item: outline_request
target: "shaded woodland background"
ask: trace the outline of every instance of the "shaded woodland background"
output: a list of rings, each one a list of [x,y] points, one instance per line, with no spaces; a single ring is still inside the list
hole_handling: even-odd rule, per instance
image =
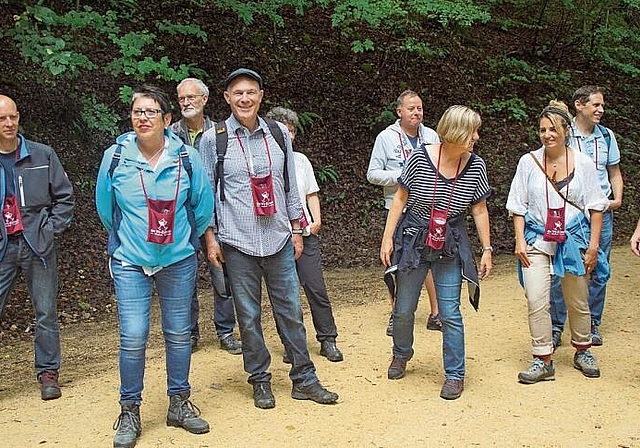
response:
[[[129,129],[127,99],[132,87],[143,82],[158,84],[174,95],[177,82],[188,75],[202,78],[211,89],[207,113],[217,120],[226,118],[230,112],[222,97],[222,80],[234,69],[242,65],[260,71],[266,83],[262,112],[281,104],[300,113],[303,127],[296,140],[297,149],[308,155],[320,179],[323,214],[323,247],[325,266],[343,268],[378,265],[379,238],[383,229],[381,188],[367,184],[365,173],[375,136],[394,119],[394,100],[407,87],[419,92],[424,102],[424,123],[434,128],[442,112],[451,104],[467,104],[482,113],[483,123],[477,151],[486,161],[494,193],[489,201],[493,245],[500,254],[513,251],[511,223],[503,206],[519,156],[539,146],[536,115],[553,97],[569,102],[572,92],[584,83],[605,86],[606,111],[603,123],[614,130],[621,148],[625,193],[622,209],[615,216],[617,242],[627,241],[638,219],[639,137],[637,107],[640,103],[640,1],[501,1],[353,0],[343,1],[269,0],[248,3],[235,0],[139,2],[132,0],[88,1],[0,1],[2,49],[0,53],[0,93],[13,97],[20,107],[22,131],[28,137],[52,145],[59,154],[77,191],[76,217],[68,232],[59,241],[60,298],[59,309],[62,324],[96,319],[115,310],[105,253],[105,234],[96,215],[93,200],[96,173],[103,152],[118,134]],[[20,281],[0,324],[0,337],[16,338],[32,329],[31,305]]]

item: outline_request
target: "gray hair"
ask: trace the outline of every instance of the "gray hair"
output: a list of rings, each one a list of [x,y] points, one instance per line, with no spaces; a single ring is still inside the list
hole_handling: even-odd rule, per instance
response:
[[[178,84],[176,90],[178,90],[185,84],[190,82],[196,84],[198,87],[201,93],[207,96],[209,96],[209,91],[208,87],[204,84],[204,82],[199,79],[195,78],[185,78]]]
[[[299,119],[297,113],[289,109],[282,107],[273,107],[266,115],[266,117],[281,122],[286,125],[288,124],[293,125],[297,129],[299,126]]]

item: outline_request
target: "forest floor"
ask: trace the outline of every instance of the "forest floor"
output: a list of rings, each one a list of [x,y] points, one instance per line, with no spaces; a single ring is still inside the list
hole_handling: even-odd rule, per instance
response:
[[[269,310],[264,315],[265,335],[272,354],[273,387],[277,404],[274,410],[255,409],[240,356],[233,356],[220,349],[209,322],[203,319],[201,347],[193,356],[191,370],[192,399],[212,426],[209,434],[197,436],[165,425],[167,405],[163,345],[155,306],[153,332],[148,346],[144,398],[141,410],[143,430],[137,447],[274,447],[278,446],[377,447],[435,446],[440,447],[640,447],[640,357],[637,350],[640,333],[638,317],[640,263],[625,246],[613,249],[613,269],[602,332],[605,345],[594,348],[603,375],[598,379],[587,379],[571,365],[573,352],[566,333],[555,355],[556,381],[529,385],[518,384],[515,376],[529,364],[530,343],[524,294],[517,281],[513,257],[498,257],[491,277],[483,282],[480,310],[477,314],[465,300],[462,307],[465,320],[467,376],[463,396],[453,402],[438,397],[443,379],[440,332],[426,331],[427,299],[420,303],[416,317],[414,355],[405,378],[394,382],[386,379],[392,341],[385,334],[389,305],[379,269],[327,270],[326,277],[339,329],[338,343],[346,358],[342,363],[331,363],[320,356],[309,316],[305,314],[310,351],[322,383],[340,394],[338,405],[326,406],[291,399],[287,365],[281,362],[282,351]],[[0,447],[112,447],[112,425],[118,414],[118,329],[113,314],[99,322],[70,325],[63,329],[62,399],[42,402],[34,379],[32,346],[28,341],[10,340],[0,348]],[[211,316],[210,295],[203,291],[201,316]]]

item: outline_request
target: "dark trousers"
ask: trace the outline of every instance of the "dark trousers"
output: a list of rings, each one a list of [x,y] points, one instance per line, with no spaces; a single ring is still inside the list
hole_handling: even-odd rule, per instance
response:
[[[334,340],[337,336],[337,329],[331,307],[322,270],[320,244],[319,238],[315,235],[310,235],[304,238],[304,246],[303,253],[296,262],[297,273],[300,283],[303,288],[309,304],[316,333],[316,339],[321,342],[325,340]]]

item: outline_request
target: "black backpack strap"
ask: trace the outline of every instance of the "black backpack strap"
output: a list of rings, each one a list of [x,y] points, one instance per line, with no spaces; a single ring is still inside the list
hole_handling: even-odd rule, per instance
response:
[[[215,176],[215,183],[219,190],[220,201],[225,201],[224,192],[224,159],[227,151],[228,137],[225,121],[220,121],[215,124],[216,147],[217,157],[217,162]]]
[[[285,193],[290,191],[288,170],[287,163],[287,152],[284,137],[281,129],[276,121],[270,118],[263,118],[267,124],[272,135],[280,147],[284,154],[284,177]]]

